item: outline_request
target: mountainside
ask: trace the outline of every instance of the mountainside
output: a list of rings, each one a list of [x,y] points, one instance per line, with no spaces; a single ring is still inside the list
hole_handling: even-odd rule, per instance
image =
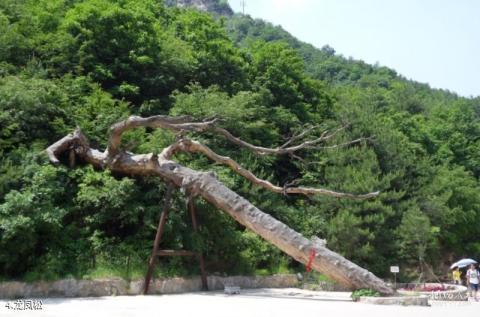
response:
[[[187,133],[220,154],[236,159],[245,169],[281,188],[294,186],[317,187],[356,194],[381,191],[376,199],[358,200],[271,193],[200,155],[177,154],[174,159],[196,170],[213,171],[219,180],[263,210],[305,236],[326,238],[328,247],[377,274],[387,276],[390,264],[402,266],[401,279],[409,281],[419,274],[420,263],[428,262],[438,275],[447,273],[444,264],[461,256],[480,257],[479,228],[480,206],[480,98],[463,98],[447,91],[431,89],[428,85],[406,80],[389,68],[344,58],[328,46],[319,49],[299,41],[279,27],[232,12],[225,1],[168,1],[169,6],[158,0],[0,0],[0,191],[0,279],[53,279],[66,276],[89,277],[112,275],[133,278],[144,274],[166,186],[155,178],[137,178],[94,169],[79,163],[75,169],[51,166],[42,150],[79,126],[94,148],[105,149],[110,125],[131,115],[188,115],[196,119],[217,117],[221,126],[243,140],[259,146],[279,148],[293,138],[297,142],[320,138],[327,130],[335,136],[287,156],[255,155],[210,133]],[[192,234],[185,212],[184,194],[176,192],[162,243],[165,249],[197,249],[205,252],[208,272],[261,274],[304,270],[305,269],[207,203],[198,202],[199,234]],[[121,147],[131,153],[156,153],[179,137],[175,133],[147,128],[126,132]],[[162,262],[158,274],[165,276],[196,274],[198,265],[182,258]]]
[[[308,74],[314,78],[336,85],[356,85],[360,84],[364,87],[370,85],[387,85],[389,81],[396,79],[409,82],[419,90],[426,89],[432,91],[436,91],[448,98],[455,98],[457,95],[448,91],[436,89],[430,89],[428,85],[412,81],[408,81],[394,70],[384,66],[372,65],[366,63],[360,60],[348,59],[336,53],[335,49],[331,47],[327,43],[321,48],[317,48],[310,44],[302,42],[280,27],[282,26],[275,26],[270,23],[260,19],[254,19],[247,15],[243,15],[238,13],[228,19],[227,26],[227,30],[230,36],[235,43],[240,46],[246,46],[249,42],[259,40],[270,42],[277,41],[282,41],[287,43],[293,48],[297,50],[305,62],[305,69]]]

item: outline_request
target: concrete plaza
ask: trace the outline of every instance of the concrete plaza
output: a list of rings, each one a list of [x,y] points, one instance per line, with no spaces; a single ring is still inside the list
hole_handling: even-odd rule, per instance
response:
[[[41,299],[41,310],[14,310],[6,307],[7,303],[11,304],[16,301],[0,300],[0,316],[76,317],[127,316],[169,316],[248,317],[272,317],[357,316],[379,317],[416,316],[470,316],[478,314],[480,307],[479,302],[432,302],[430,307],[404,306],[384,306],[350,302],[349,293],[317,292],[312,292],[295,289],[261,289],[259,290],[242,290],[241,295],[225,295],[220,292],[207,292],[169,295],[127,296],[88,298],[61,298]]]

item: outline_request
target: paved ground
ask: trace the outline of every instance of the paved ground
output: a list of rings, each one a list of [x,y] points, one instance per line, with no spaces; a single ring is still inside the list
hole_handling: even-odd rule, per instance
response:
[[[128,296],[89,298],[72,298],[42,299],[42,310],[30,311],[22,311],[9,309],[4,306],[15,301],[0,300],[0,316],[50,316],[54,317],[77,316],[87,317],[108,316],[122,317],[127,316],[180,316],[237,317],[266,317],[271,316],[279,317],[348,316],[388,317],[405,316],[433,316],[437,317],[448,316],[470,316],[477,315],[480,308],[480,302],[433,302],[431,307],[421,307],[383,306],[349,302],[349,293],[310,292],[296,289],[286,289],[280,290],[264,289],[262,290],[243,290],[241,295],[225,295],[219,292],[200,293],[154,296]]]

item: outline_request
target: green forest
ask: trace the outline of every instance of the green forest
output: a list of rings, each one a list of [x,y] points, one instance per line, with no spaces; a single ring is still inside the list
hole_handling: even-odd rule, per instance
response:
[[[214,171],[220,180],[263,210],[308,237],[326,238],[328,247],[382,277],[388,277],[389,265],[400,265],[403,280],[417,277],[421,263],[428,263],[438,275],[446,273],[446,265],[464,256],[480,259],[480,98],[467,98],[406,79],[389,68],[344,57],[328,46],[319,49],[298,40],[279,27],[241,14],[233,14],[224,1],[215,1],[210,13],[168,5],[161,0],[1,0],[0,5],[0,280],[20,279],[25,281],[116,276],[128,279],[142,277],[146,270],[166,188],[161,179],[146,177],[134,178],[81,165],[74,169],[50,164],[44,149],[79,126],[94,148],[105,149],[110,125],[131,115],[190,115],[197,119],[219,117],[222,126],[245,141],[267,147],[276,147],[303,130],[312,129],[313,136],[345,126],[340,133],[317,149],[304,150],[293,156],[258,156],[210,133],[191,136],[223,155],[230,156],[260,177],[280,186],[289,183],[357,194],[380,191],[376,199],[360,200],[328,197],[274,194],[254,185],[225,167],[213,163],[203,156],[177,155],[176,160],[197,170]],[[192,234],[183,192],[177,190],[162,244],[167,249],[192,249],[204,251],[207,271],[212,274],[267,274],[305,271],[304,267],[205,202],[198,200],[199,234]],[[174,134],[164,130],[140,129],[129,131],[123,138],[123,147],[134,153],[156,153],[176,139]],[[163,259],[157,269],[157,276],[186,276],[198,274],[198,264],[188,258]],[[344,146],[333,146],[360,138],[364,141]]]

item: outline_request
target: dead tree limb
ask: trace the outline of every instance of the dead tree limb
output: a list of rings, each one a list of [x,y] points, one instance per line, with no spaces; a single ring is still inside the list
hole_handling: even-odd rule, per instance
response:
[[[240,138],[234,136],[226,129],[219,127],[213,127],[212,130],[221,135],[231,142],[241,147],[246,148],[259,155],[280,155],[291,154],[304,149],[310,149],[321,143],[323,143],[333,138],[341,131],[346,130],[347,124],[337,129],[331,133],[324,131],[319,137],[304,141],[296,145],[290,145],[293,143],[301,139],[312,132],[314,130],[318,128],[318,126],[307,128],[302,132],[293,136],[285,143],[282,146],[274,148],[268,148],[260,146],[256,146],[240,139]]]
[[[52,164],[60,164],[60,156],[73,148],[78,158],[100,169],[107,169],[128,175],[153,175],[184,189],[191,194],[200,196],[211,204],[227,213],[237,221],[297,260],[305,264],[309,262],[311,254],[316,254],[311,264],[312,268],[351,289],[366,288],[374,289],[384,294],[392,294],[393,290],[383,281],[371,273],[325,247],[304,237],[281,222],[260,210],[247,200],[228,188],[211,173],[192,170],[172,160],[173,155],[179,151],[204,154],[212,160],[226,165],[251,181],[276,192],[283,192],[284,189],[258,178],[229,158],[221,156],[197,142],[186,140],[180,140],[166,148],[159,154],[133,154],[122,151],[120,147],[122,133],[133,128],[140,127],[163,128],[178,132],[185,131],[201,132],[211,129],[217,130],[214,120],[202,122],[189,122],[187,118],[174,118],[161,116],[147,118],[133,117],[113,125],[107,150],[103,152],[90,148],[86,138],[78,129],[50,146],[46,151]],[[298,188],[287,188],[290,193],[321,194],[337,197],[370,198],[378,193],[365,194],[365,197],[333,192],[324,189]],[[267,153],[266,147],[260,152]],[[321,142],[313,140],[309,144]]]
[[[173,147],[169,149],[169,157],[179,151],[190,153],[199,153],[203,154],[213,161],[230,167],[234,172],[242,176],[254,184],[262,187],[270,191],[283,194],[324,195],[340,198],[365,199],[371,198],[377,196],[380,192],[373,192],[359,195],[347,193],[338,192],[321,188],[277,186],[266,180],[260,179],[247,169],[243,168],[239,163],[229,157],[219,155],[206,146],[196,141],[187,139],[183,139],[173,144]]]

